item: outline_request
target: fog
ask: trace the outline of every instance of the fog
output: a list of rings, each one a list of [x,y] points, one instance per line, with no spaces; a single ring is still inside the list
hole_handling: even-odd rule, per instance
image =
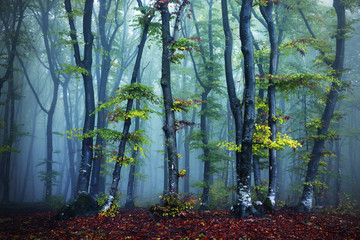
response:
[[[33,2],[8,0],[1,3],[0,116],[1,151],[0,170],[0,199],[3,204],[15,203],[42,202],[55,205],[73,201],[77,194],[83,143],[81,136],[90,94],[85,91],[84,78],[91,76],[95,108],[117,96],[115,92],[130,83],[134,70],[147,11],[155,4],[151,1],[142,1],[144,8],[138,8],[138,0],[109,1],[103,9],[97,0],[93,5],[91,33],[94,38],[91,48],[92,60],[89,72],[83,72],[77,65],[67,14],[63,3],[47,0]],[[178,159],[178,172],[185,169],[185,176],[178,176],[180,194],[191,194],[201,199],[204,194],[204,187],[209,186],[208,208],[229,209],[237,199],[236,151],[220,146],[223,142],[235,143],[235,124],[228,97],[224,61],[225,39],[223,29],[220,1],[193,0],[185,9],[181,18],[179,39],[200,38],[191,45],[181,45],[174,53],[179,58],[171,62],[171,89],[174,102],[191,100],[192,104],[179,110],[173,109],[177,123],[184,121],[184,126],[176,130],[176,148]],[[334,71],[326,61],[334,61],[336,50],[336,15],[331,1],[304,1],[300,4],[290,0],[274,6],[273,14],[279,46],[278,74],[284,76],[309,73],[313,74],[311,88],[300,82],[294,88],[276,87],[277,131],[300,143],[296,148],[285,146],[283,150],[277,150],[277,178],[276,201],[278,205],[297,205],[302,193],[309,159],[320,123],[315,120],[321,118],[332,81],[327,77],[316,77],[316,74],[329,77]],[[360,200],[360,137],[359,67],[360,63],[360,24],[355,22],[347,32],[344,63],[338,100],[325,141],[314,187],[314,206],[331,206]],[[135,165],[133,195],[135,206],[148,207],[159,202],[159,197],[168,191],[167,146],[165,142],[165,114],[161,84],[162,68],[161,14],[155,11],[142,55],[136,81],[152,88],[154,94],[161,98],[158,104],[135,99],[132,109],[148,106],[152,111],[147,118],[138,119],[138,126],[146,140],[139,148],[134,162],[121,162],[120,178],[117,190],[120,206],[126,206],[130,168]],[[113,180],[114,158],[118,153],[120,140],[97,143],[96,135],[91,138],[91,164],[101,160],[99,184],[91,190],[93,166],[90,170],[88,192],[97,199],[108,193]],[[245,78],[238,19],[241,7],[238,1],[230,0],[228,4],[230,25],[233,37],[232,68],[237,96],[243,104]],[[259,75],[259,63],[268,73],[270,49],[269,36],[258,6],[254,6],[251,21],[251,29],[255,42],[261,49],[255,49],[255,75]],[[101,114],[93,113],[94,129],[107,128],[123,133],[124,120],[110,118],[111,107]],[[85,59],[85,41],[83,25],[84,3],[72,3],[74,9],[80,12],[73,16],[81,58]],[[260,191],[266,194],[269,178],[268,150],[266,145],[260,155]],[[359,10],[354,7],[346,11],[347,22],[359,18]],[[254,187],[256,183],[252,172],[252,200],[261,200]],[[317,39],[311,36],[299,9],[303,12]],[[127,143],[125,156],[132,157],[133,145]],[[131,121],[130,134],[136,131],[135,116]],[[256,96],[261,88],[261,79],[257,77]],[[172,13],[171,28],[178,13]],[[209,163],[209,172],[204,174],[206,162]],[[170,12],[179,10],[174,2]],[[126,100],[118,106],[126,109]],[[102,152],[95,150],[101,145]],[[204,182],[204,175],[210,177]]]

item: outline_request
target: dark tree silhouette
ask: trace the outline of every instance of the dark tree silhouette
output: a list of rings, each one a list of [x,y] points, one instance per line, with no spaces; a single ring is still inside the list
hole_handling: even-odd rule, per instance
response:
[[[93,58],[92,60],[93,35],[91,31],[93,4],[93,0],[86,0],[84,7],[83,24],[84,52],[83,60],[81,58],[76,28],[75,29],[74,15],[70,0],[65,0],[65,8],[68,15],[68,19],[70,28],[70,36],[73,42],[74,56],[76,65],[82,70],[81,74],[83,79],[85,94],[85,117],[83,129],[84,134],[94,130],[95,119],[95,115],[90,115],[95,111],[94,94],[92,73],[91,71]],[[91,169],[93,158],[93,141],[92,137],[83,139],[82,144],[82,152],[77,188],[77,194],[82,193],[87,193],[89,186]]]
[[[254,61],[253,41],[250,29],[250,23],[252,4],[252,0],[243,0],[240,15],[240,37],[242,45],[241,48],[244,58],[245,87],[244,90],[244,120],[242,132],[241,151],[240,159],[236,162],[237,180],[237,189],[238,197],[236,205],[234,209],[235,213],[241,217],[256,213],[256,211],[252,205],[251,198],[251,171],[252,149],[252,143],[254,130],[255,116],[255,84]]]
[[[9,202],[10,186],[10,169],[11,161],[10,161],[13,150],[14,152],[13,145],[16,139],[15,110],[15,99],[16,97],[14,80],[14,62],[17,55],[17,48],[20,44],[21,30],[24,17],[24,13],[29,3],[21,0],[17,1],[11,1],[4,1],[0,3],[1,10],[0,11],[0,22],[3,33],[2,35],[3,39],[1,39],[5,46],[6,52],[6,66],[4,75],[0,77],[0,98],[4,83],[7,83],[7,93],[5,103],[5,112],[2,120],[4,125],[1,147],[0,173],[1,175],[0,179],[3,183],[4,188],[2,201],[6,203]]]

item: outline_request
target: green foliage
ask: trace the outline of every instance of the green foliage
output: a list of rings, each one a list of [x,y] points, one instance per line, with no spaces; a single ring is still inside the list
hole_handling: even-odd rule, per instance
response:
[[[268,190],[268,181],[266,180],[262,180],[260,184],[261,185],[256,186],[252,186],[252,190],[251,192],[252,198],[250,198],[254,201],[259,201],[263,202],[267,194]]]
[[[286,146],[291,148],[296,149],[301,146],[301,144],[287,135],[279,132],[277,132],[275,141],[270,141],[271,132],[269,126],[263,124],[259,124],[255,123],[255,129],[253,137],[253,142],[252,151],[254,155],[263,156],[267,153],[263,152],[268,149],[284,150]],[[221,142],[216,145],[221,148],[224,148],[230,151],[241,151],[241,146],[237,146],[235,143],[225,141]]]
[[[327,141],[332,140],[336,140],[338,138],[338,134],[337,131],[329,130],[328,131],[326,134],[322,134],[307,136],[307,139],[310,140],[320,141],[322,140]]]
[[[173,55],[171,57],[171,62],[176,64],[180,64],[181,63],[180,60],[185,59],[186,55],[184,52],[185,51],[191,51],[194,49],[198,49],[198,40],[201,40],[197,38],[178,38],[180,39],[176,39],[168,48],[172,50],[173,51]]]
[[[329,215],[342,215],[355,216],[359,216],[360,212],[360,206],[359,202],[358,202],[348,194],[344,193],[342,196],[342,199],[340,203],[337,207],[326,207],[322,209],[322,212]]]
[[[157,217],[176,217],[185,216],[190,209],[193,209],[196,203],[197,199],[192,196],[193,195],[171,194],[167,194],[163,196],[160,196],[161,200],[161,204],[158,204],[150,208],[150,213]]]
[[[55,170],[49,171],[45,171],[41,170],[40,172],[39,170],[39,175],[40,181],[48,182],[46,181],[51,180],[53,186],[57,184],[56,179],[59,176],[61,176],[60,172],[59,172]],[[37,167],[42,166],[47,164],[50,161],[46,159],[44,159],[35,166]],[[52,164],[57,162],[55,162],[55,161],[51,161]]]
[[[150,113],[159,113],[149,108],[146,104],[142,104],[143,108],[128,111],[124,110],[124,101],[129,100],[134,100],[148,102],[155,104],[160,104],[160,98],[153,93],[153,89],[142,84],[135,83],[128,85],[123,85],[108,102],[101,104],[92,114],[96,113],[107,108],[112,109],[106,116],[109,120],[109,124],[118,123],[119,120],[125,121],[127,119],[138,117],[144,119],[150,118]],[[97,129],[92,130],[86,133],[82,133],[83,129],[72,129],[62,133],[69,138],[75,137],[81,140],[88,138],[93,138],[99,136],[110,143],[120,142],[122,138],[126,138],[127,142],[131,146],[133,150],[139,150],[143,156],[146,150],[142,147],[144,144],[149,145],[149,140],[142,129],[132,133],[128,133],[125,137],[122,132],[114,129],[115,125],[113,129],[109,128]],[[120,159],[116,150],[111,150],[106,152],[103,148],[101,154],[107,157],[107,161],[115,161],[120,162],[125,165],[131,164],[135,161],[133,158],[125,156]],[[101,149],[101,146],[93,146],[95,152],[99,149]]]
[[[183,111],[187,112],[192,109],[195,108],[197,108],[199,103],[203,103],[204,102],[196,99],[190,99],[186,100],[182,99],[174,98],[173,105],[172,109],[170,110],[179,112]]]
[[[160,104],[160,98],[153,93],[153,88],[144,85],[139,83],[133,83],[135,84],[123,85],[120,89],[115,92],[115,96],[108,101],[100,105],[92,114],[94,114],[102,110],[107,108],[111,108],[113,110],[108,113],[107,117],[110,122],[118,122],[119,120],[123,121],[129,118],[133,118],[138,117],[144,119],[148,119],[150,113],[159,113],[151,109],[145,104],[141,109],[135,110],[127,111],[123,108],[122,103],[127,100],[136,100],[140,101],[141,100],[149,102],[156,105]]]
[[[64,30],[60,31],[51,31],[52,34],[57,35],[57,43],[54,44],[53,47],[61,47],[63,46],[72,48],[73,44],[78,43],[84,45],[85,43],[84,41],[74,40],[73,40],[69,37],[71,33],[72,34],[76,34],[76,31],[73,31]],[[83,72],[85,73],[84,70],[80,70],[79,72],[73,71],[77,69],[73,68],[76,67],[69,64],[63,64],[61,65],[65,68],[63,69],[58,71],[59,73],[63,72],[69,74],[75,73],[80,74]]]
[[[357,12],[355,11],[358,10],[360,9],[360,3],[359,1],[349,0],[342,0],[342,4],[346,7],[346,9],[350,10],[353,13]]]
[[[257,75],[257,83],[260,88],[266,89],[269,85],[268,79],[272,79],[274,82],[275,87],[276,85],[277,90],[286,94],[295,94],[297,89],[304,87],[308,88],[311,91],[315,93],[319,91],[319,87],[324,87],[329,90],[329,87],[324,83],[330,83],[337,80],[330,75],[325,74],[311,73],[297,73],[299,74],[283,75],[276,75],[274,76],[269,74],[264,76]]]
[[[61,73],[70,74],[70,75],[75,74],[75,77],[79,80],[81,77],[81,75],[88,75],[88,74],[87,70],[81,67],[74,65],[76,66],[69,64],[62,64],[63,69],[62,69],[57,72]]]
[[[72,7],[72,11],[71,13],[67,13],[68,17],[73,20],[77,17],[80,17],[84,15],[84,12],[83,7],[84,1],[82,0],[77,0],[76,2],[82,4],[74,4]],[[65,8],[65,4],[63,3],[61,3],[62,8],[66,9]]]
[[[135,7],[134,9],[139,11],[142,12],[138,14],[133,18],[132,23],[130,26],[134,27],[136,29],[141,28],[142,30],[147,23],[149,26],[148,32],[149,40],[153,42],[160,47],[161,41],[161,33],[162,35],[161,28],[161,23],[159,22],[153,21],[149,22],[149,18],[154,17],[156,12],[154,8],[151,6],[145,6],[141,7]]]
[[[20,150],[15,148],[13,148],[7,145],[3,146],[0,146],[0,154],[4,153],[5,152],[20,152]]]

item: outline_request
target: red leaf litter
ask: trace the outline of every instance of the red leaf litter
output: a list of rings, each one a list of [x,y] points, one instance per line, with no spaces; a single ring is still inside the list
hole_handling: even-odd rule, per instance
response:
[[[72,218],[65,220],[55,220],[56,212],[30,212],[26,213],[10,212],[0,213],[0,239],[236,239],[355,239],[360,239],[360,216],[327,215],[318,213],[303,214],[287,210],[280,210],[274,214],[257,217],[238,218],[232,215],[230,211],[191,211],[182,217],[154,220],[146,209],[137,209],[133,210],[122,210],[114,217],[106,217],[100,216]]]

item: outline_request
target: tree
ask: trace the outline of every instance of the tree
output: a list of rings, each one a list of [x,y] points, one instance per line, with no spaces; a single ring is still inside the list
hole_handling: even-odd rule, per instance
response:
[[[70,176],[71,190],[71,197],[69,198],[73,199],[75,193],[76,187],[75,156],[75,146],[74,139],[69,139],[68,137],[67,142],[67,146],[69,162],[69,172]],[[63,94],[63,100],[65,117],[66,129],[71,129],[73,126],[73,122],[70,115],[71,111],[70,112],[71,104],[69,104],[69,100],[70,99],[71,101],[69,90],[69,83],[71,79],[69,75],[67,75],[64,80],[62,84]],[[69,99],[67,97],[69,94]]]
[[[245,77],[244,100],[244,122],[242,127],[241,154],[239,160],[238,157],[236,162],[237,182],[237,189],[238,197],[237,202],[233,210],[236,214],[242,217],[256,213],[251,201],[251,170],[252,150],[252,146],[255,118],[255,84],[254,61],[253,41],[250,29],[250,23],[252,4],[252,0],[244,0],[241,7],[240,16],[240,37],[242,45],[241,49],[244,56],[244,69]],[[233,115],[235,119],[237,116]]]
[[[346,23],[345,4],[340,0],[333,0],[333,6],[336,12],[337,20],[336,49],[335,60],[330,65],[333,70],[332,74],[335,79],[332,83],[330,90],[327,94],[326,103],[321,119],[321,126],[317,130],[318,137],[315,140],[309,162],[307,168],[305,180],[301,197],[298,204],[299,211],[311,212],[312,208],[312,200],[314,192],[314,183],[316,178],[323,147],[325,140],[335,108],[341,85],[341,78],[344,71],[344,62],[346,27]]]
[[[215,69],[214,45],[213,40],[213,7],[214,3],[213,0],[208,0],[207,3],[209,8],[208,13],[208,30],[207,34],[208,42],[208,57],[206,54],[204,47],[202,43],[200,43],[199,47],[203,66],[207,81],[203,81],[200,77],[198,72],[196,69],[196,64],[192,54],[191,55],[195,71],[196,78],[200,85],[203,89],[201,95],[201,101],[203,102],[201,106],[200,127],[201,128],[200,133],[202,143],[203,155],[204,168],[203,177],[203,185],[202,202],[201,209],[208,209],[209,194],[210,188],[210,180],[212,164],[211,161],[211,153],[209,145],[208,128],[209,130],[209,118],[208,114],[209,108],[209,100],[208,102],[209,95],[214,87],[216,78],[214,73]],[[196,34],[198,38],[201,38],[200,30],[199,29],[199,25],[196,20],[195,13],[192,4],[191,7],[193,20],[195,24]]]
[[[48,63],[46,67],[49,71],[53,83],[51,103],[49,109],[45,109],[44,105],[40,101],[39,97],[36,96],[36,99],[39,105],[43,112],[47,115],[46,134],[46,157],[45,161],[46,171],[42,173],[43,177],[45,181],[45,201],[49,201],[52,194],[52,189],[57,172],[53,170],[53,120],[57,103],[58,98],[58,94],[60,83],[60,74],[56,71],[61,68],[59,63],[60,53],[60,49],[55,47],[55,41],[56,37],[51,36],[50,29],[49,15],[55,10],[53,3],[48,0],[42,1],[42,0],[37,1],[38,9],[32,9],[35,17],[41,29]],[[20,58],[20,62],[22,66],[24,71],[26,71],[25,67]],[[26,77],[29,84],[31,84],[29,77],[26,73]],[[37,95],[33,87],[30,88],[33,90],[34,95]]]
[[[226,82],[228,95],[230,104],[230,108],[235,122],[235,143],[238,147],[241,145],[242,131],[242,105],[236,94],[236,90],[232,70],[232,59],[233,39],[231,30],[229,22],[228,11],[227,0],[222,0],[221,3],[222,14],[223,26],[225,38],[225,49],[224,53],[225,69]],[[236,159],[237,167],[241,160],[241,153],[238,151],[236,151]]]
[[[171,67],[170,69],[172,54],[172,50],[170,50],[172,44],[177,38],[179,30],[179,25],[181,18],[181,14],[185,6],[190,3],[186,0],[183,0],[178,6],[174,27],[173,37],[170,33],[170,14],[168,5],[173,1],[170,0],[158,0],[156,8],[160,11],[161,17],[162,50],[161,86],[163,95],[165,112],[165,125],[163,128],[165,135],[165,143],[167,148],[168,164],[168,169],[169,173],[168,178],[169,181],[168,186],[169,189],[168,194],[174,194],[178,193],[178,161],[175,124],[175,115],[173,109],[173,100],[171,88]]]
[[[10,184],[10,179],[11,153],[18,150],[12,147],[16,139],[15,110],[15,98],[16,100],[14,72],[15,67],[14,62],[17,55],[17,49],[20,44],[21,30],[24,18],[24,13],[28,6],[28,2],[18,0],[20,1],[5,1],[0,3],[1,10],[0,11],[0,20],[2,32],[1,37],[3,43],[6,50],[6,67],[4,70],[4,75],[0,77],[0,98],[4,82],[7,83],[7,93],[5,103],[5,109],[4,118],[1,120],[4,124],[3,136],[0,148],[1,162],[1,177],[4,187],[3,202],[9,202]]]
[[[269,35],[271,50],[270,54],[269,75],[275,76],[277,72],[278,60],[278,45],[276,37],[276,31],[275,26],[272,15],[273,7],[274,3],[269,1],[266,6],[260,6],[260,10],[266,22]],[[275,203],[276,192],[277,170],[277,164],[276,149],[272,148],[269,148],[269,184],[268,193],[266,198],[265,203],[269,209],[273,210]],[[270,76],[267,97],[269,109],[268,114],[268,125],[270,128],[271,133],[270,138],[272,142],[276,140],[276,107],[275,88],[274,81]]]
[[[100,40],[102,48],[101,70],[100,77],[98,80],[98,104],[100,104],[107,100],[106,92],[108,79],[109,74],[111,67],[112,58],[110,54],[116,35],[120,27],[123,23],[123,21],[119,22],[118,15],[118,8],[120,4],[119,0],[114,1],[110,0],[108,1],[100,1],[98,21],[99,23],[98,29],[99,29]],[[97,148],[93,163],[91,178],[90,194],[95,197],[99,193],[101,162],[102,163],[104,159],[103,149],[105,148],[105,141],[100,136],[96,136],[96,144]],[[106,124],[105,114],[104,110],[98,112],[97,117],[97,128],[100,129],[104,128]],[[108,21],[109,17],[109,12],[113,4],[115,9],[115,21]],[[124,5],[127,5],[126,1],[124,1]],[[127,13],[127,9],[125,9],[125,14]],[[105,25],[108,23],[108,26]]]
[[[140,42],[138,46],[138,51],[134,67],[132,74],[130,85],[134,85],[138,77],[143,52],[149,29],[153,16],[153,10],[148,11],[150,12],[145,12],[145,10],[142,10],[143,17],[144,23]],[[122,165],[122,160],[116,161],[113,172],[112,182],[109,191],[109,195],[106,204],[102,208],[103,212],[108,210],[112,205],[115,199],[120,178],[120,173]],[[119,145],[117,155],[117,159],[124,159],[125,150],[127,139],[131,124],[131,117],[125,119],[122,134]],[[128,113],[132,110],[133,104],[134,99],[128,99],[126,105],[126,113]],[[140,0],[138,0],[139,7],[142,7],[142,4]]]
[[[81,58],[78,39],[74,19],[76,15],[72,9],[71,0],[65,0],[65,8],[66,10],[70,28],[70,35],[72,42],[74,53],[75,63],[82,76],[85,92],[85,117],[83,129],[84,134],[94,130],[95,116],[90,114],[95,111],[94,94],[92,72],[91,73],[92,65],[92,59],[93,35],[91,31],[93,4],[93,0],[86,0],[84,4],[83,27],[84,48],[83,52],[84,56]],[[89,138],[84,138],[82,142],[82,151],[80,167],[77,186],[77,194],[82,193],[87,193],[89,185],[91,169],[93,158],[93,140],[90,136]]]
[[[14,65],[14,61],[16,56],[17,48],[20,42],[21,30],[22,25],[24,17],[24,13],[28,6],[28,2],[20,0],[9,0],[7,1],[3,1],[0,6],[1,6],[0,16],[1,24],[3,27],[2,41],[4,41],[6,48],[7,62],[5,71],[4,75],[0,77],[0,97],[3,84],[7,81],[12,80],[13,74]]]

